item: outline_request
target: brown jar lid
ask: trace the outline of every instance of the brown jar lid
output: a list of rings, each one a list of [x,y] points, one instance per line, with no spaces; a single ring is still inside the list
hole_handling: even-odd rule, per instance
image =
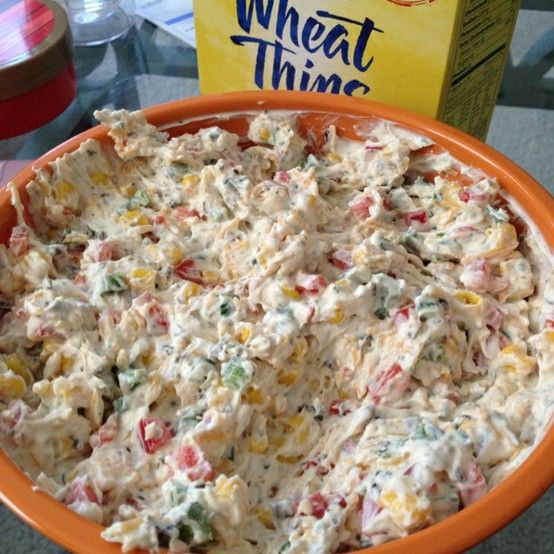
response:
[[[21,95],[41,86],[52,79],[71,64],[73,46],[67,16],[63,8],[54,0],[2,0],[0,6],[0,101]]]

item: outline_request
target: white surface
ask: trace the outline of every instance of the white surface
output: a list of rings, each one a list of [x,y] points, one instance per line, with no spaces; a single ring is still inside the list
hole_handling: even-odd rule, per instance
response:
[[[537,109],[500,106],[496,106],[487,139],[487,143],[504,154],[519,165],[554,195],[554,111],[549,111]]]

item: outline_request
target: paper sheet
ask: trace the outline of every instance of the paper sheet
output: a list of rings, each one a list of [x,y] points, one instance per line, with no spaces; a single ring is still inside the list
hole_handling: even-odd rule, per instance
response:
[[[136,5],[136,14],[150,21],[164,30],[182,40],[194,48],[196,48],[196,41],[194,25],[193,8],[193,0],[137,0]]]

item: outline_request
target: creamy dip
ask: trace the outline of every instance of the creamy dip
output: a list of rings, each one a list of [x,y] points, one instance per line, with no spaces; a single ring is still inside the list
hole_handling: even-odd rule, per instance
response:
[[[359,143],[339,138],[332,126],[325,132],[323,148],[310,154],[292,115],[262,113],[250,119],[249,146],[239,146],[239,137],[216,127],[171,139],[147,123],[141,113],[100,111],[96,117],[109,127],[116,148],[90,139],[43,170],[27,185],[33,227],[26,225],[16,188],[11,193],[19,218],[7,246],[0,246],[0,428],[5,446],[42,488],[82,515],[107,527],[101,536],[126,550],[168,548],[173,551],[317,553],[351,550],[399,538],[448,517],[484,495],[524,460],[548,427],[553,415],[554,335],[554,293],[551,255],[498,189],[497,181],[463,164],[428,139],[386,121],[375,122]]]

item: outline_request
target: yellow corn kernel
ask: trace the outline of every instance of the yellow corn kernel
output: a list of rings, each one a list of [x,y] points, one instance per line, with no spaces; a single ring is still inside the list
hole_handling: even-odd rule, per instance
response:
[[[293,464],[294,464],[301,460],[303,456],[301,455],[294,456],[290,456],[278,455],[277,460],[282,463]]]
[[[294,384],[298,379],[299,375],[299,371],[294,370],[290,371],[282,372],[278,375],[278,383],[284,385],[290,386]]]
[[[236,337],[237,341],[241,343],[241,344],[245,344],[251,336],[251,332],[249,328],[248,327],[244,327],[237,333]]]
[[[268,529],[274,530],[276,529],[271,511],[266,507],[262,505],[258,505],[254,510],[254,513],[258,519],[262,524],[262,525]]]
[[[181,179],[180,183],[185,187],[189,187],[193,188],[197,186],[199,184],[200,180],[199,176],[195,175],[186,175]]]
[[[303,444],[308,440],[310,432],[309,428],[305,427],[304,428],[298,429],[295,433],[295,439],[298,444]]]
[[[407,513],[415,523],[422,523],[427,520],[430,514],[428,509],[419,509],[416,507],[417,499],[413,494],[406,494],[404,499],[402,500],[398,497],[397,493],[393,491],[384,491],[380,498],[382,504],[394,513],[401,516]]]
[[[151,268],[134,268],[130,273],[129,282],[132,288],[140,290],[153,290],[155,286],[156,271]]]
[[[247,403],[252,404],[259,404],[263,402],[264,397],[262,392],[258,388],[253,386],[249,386],[245,392],[244,397]]]
[[[264,129],[261,129],[259,134],[261,140],[267,142],[270,137],[270,133],[268,129],[266,128],[262,128]]]
[[[157,261],[160,259],[160,251],[157,245],[155,244],[149,244],[144,247],[144,251],[146,255],[147,258],[150,259]]]
[[[346,390],[339,390],[338,393],[338,398],[344,400],[349,399],[350,397],[350,395],[348,391]]]
[[[46,380],[42,380],[33,384],[32,391],[37,395],[43,400],[50,399],[54,396],[52,382]]]
[[[307,382],[309,390],[313,392],[320,388],[320,382],[318,378],[314,377],[310,377]]]
[[[221,430],[216,428],[214,429],[210,429],[199,433],[194,436],[199,442],[220,441],[224,441],[227,439],[227,435]]]
[[[313,208],[317,205],[316,204],[317,200],[315,195],[310,195],[307,197],[307,201],[308,207]]]
[[[285,443],[286,442],[284,437],[276,437],[271,439],[270,443],[272,447],[272,448],[277,449],[281,448]]]
[[[140,518],[136,518],[122,522],[120,524],[120,529],[122,533],[130,533],[134,531],[139,528],[142,524],[143,522],[143,518],[138,517]]]
[[[520,369],[525,375],[529,373],[534,369],[536,362],[535,358],[527,355],[525,349],[519,345],[511,343],[501,350],[501,355],[511,357],[517,359],[517,367],[511,364],[502,364],[505,370],[516,374]]]
[[[108,175],[106,173],[99,171],[94,171],[90,173],[90,178],[92,183],[97,186],[106,186],[110,183],[110,179]]]
[[[153,273],[155,273],[155,271],[149,268],[136,268],[131,271],[131,279],[143,279],[148,277]]]
[[[213,284],[217,284],[219,281],[219,274],[213,271],[207,270],[206,271],[202,271],[202,278],[206,283]]]
[[[300,427],[303,423],[305,418],[303,414],[299,413],[292,415],[287,420],[288,425],[292,427],[292,428],[296,428]]]
[[[452,208],[457,209],[459,205],[463,203],[459,197],[459,191],[461,187],[458,185],[449,181],[442,185],[440,193],[442,197],[442,202],[440,202],[441,207]]]
[[[121,191],[124,196],[128,198],[131,198],[135,193],[136,192],[134,186],[129,184],[122,187]]]
[[[53,338],[46,338],[43,342],[43,352],[50,354],[54,353],[57,349],[60,343],[57,339]]]
[[[398,499],[397,493],[393,491],[383,491],[382,495],[381,496],[381,502],[387,506],[388,507],[394,505],[399,502]]]
[[[57,200],[63,203],[65,201],[72,195],[76,192],[75,186],[71,183],[67,181],[60,181],[57,186],[56,192],[56,196]]]
[[[235,466],[229,459],[223,458],[214,468],[218,474],[227,474],[225,475],[233,474],[235,470]]]
[[[132,226],[137,225],[148,225],[149,221],[148,217],[140,210],[131,210],[126,212],[120,216],[120,220],[125,223]]]
[[[546,330],[545,333],[546,337],[552,342],[554,342],[554,331],[552,330]]]
[[[154,352],[155,354],[154,348],[150,348],[145,352],[141,355],[141,360],[143,364],[147,367],[151,365],[155,358]]]
[[[501,354],[507,355],[513,353],[519,353],[520,349],[518,345],[512,343],[510,344],[509,344],[501,350]]]
[[[468,291],[458,291],[454,293],[454,298],[460,302],[467,305],[476,305],[481,302],[481,298],[478,294]]]
[[[200,294],[201,288],[198,284],[192,282],[188,282],[181,288],[183,299],[187,300]]]
[[[335,153],[331,152],[326,155],[326,159],[330,160],[328,161],[338,162],[342,161],[342,157]]]
[[[235,489],[240,488],[240,481],[238,477],[234,476],[229,478],[222,476],[218,477],[214,491],[217,496],[224,497],[230,497],[234,495]]]
[[[250,437],[248,443],[249,451],[258,454],[262,454],[266,452],[268,448],[268,444],[267,439],[261,439],[254,437]]]
[[[308,344],[305,338],[300,338],[296,343],[293,353],[290,357],[290,361],[294,364],[300,364],[303,360],[307,351]]]
[[[365,256],[364,252],[360,251],[355,251],[354,253],[353,251],[352,259],[355,265],[364,265],[365,263]]]
[[[286,285],[282,285],[281,287],[281,291],[282,291],[284,295],[295,300],[297,300],[301,298],[301,294],[293,288]]]
[[[74,358],[71,356],[62,355],[61,364],[61,369],[63,373],[67,372],[72,367],[74,362]]]
[[[398,465],[405,461],[409,458],[409,454],[408,453],[404,453],[404,454],[398,456],[390,457],[392,458],[387,458],[383,461],[388,465]]]
[[[6,357],[4,361],[8,368],[14,373],[19,376],[23,378],[26,384],[29,385],[33,382],[33,377],[30,371],[24,365],[20,357],[16,354],[11,354]]]
[[[183,257],[183,253],[181,249],[175,246],[171,246],[167,251],[167,255],[172,265],[176,265],[181,261]]]
[[[348,286],[349,282],[347,279],[340,279],[333,283],[334,286],[342,287],[344,287]]]
[[[26,386],[24,379],[18,375],[11,373],[0,375],[0,397],[4,398],[13,399],[21,398],[25,394]]]
[[[344,311],[341,307],[337,307],[336,306],[334,315],[327,319],[327,322],[333,324],[339,324],[343,321],[344,317]]]
[[[506,242],[511,243],[518,243],[517,235],[517,231],[513,225],[509,223],[501,224],[501,228],[500,237],[503,239],[500,241],[502,245]]]
[[[75,446],[72,438],[66,435],[60,439],[59,438],[59,443],[60,449],[62,453],[71,453],[74,449]]]

